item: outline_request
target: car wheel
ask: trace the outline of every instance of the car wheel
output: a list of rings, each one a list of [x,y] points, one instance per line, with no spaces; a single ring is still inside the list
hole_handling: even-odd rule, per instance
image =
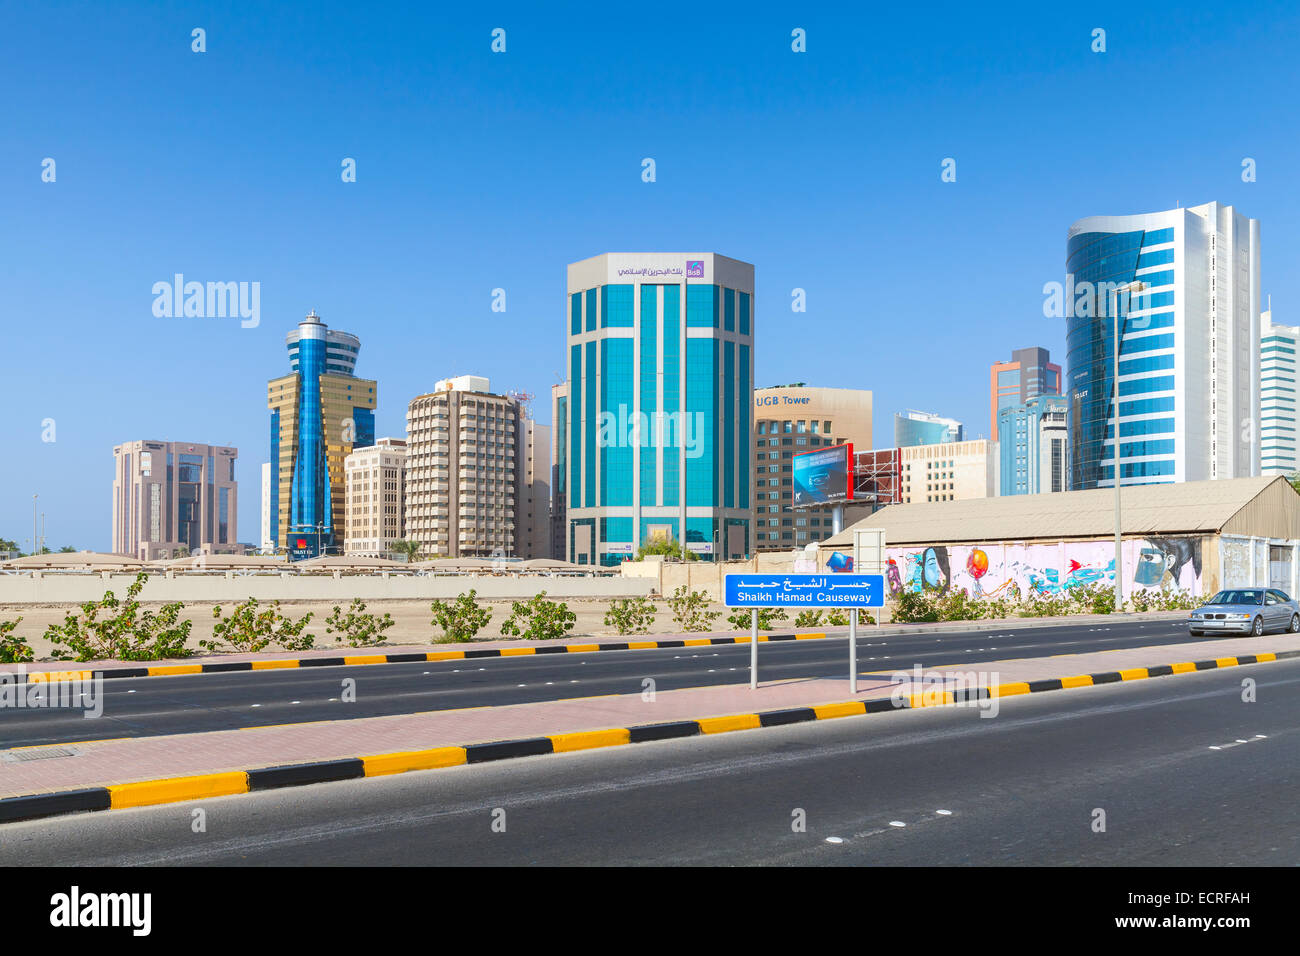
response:
[[[1293,633],[1300,632],[1300,614],[1293,614],[1290,624],[1289,630]]]
[[[1254,620],[1251,632],[1253,636],[1261,636],[1264,632],[1262,617],[1257,616]]]

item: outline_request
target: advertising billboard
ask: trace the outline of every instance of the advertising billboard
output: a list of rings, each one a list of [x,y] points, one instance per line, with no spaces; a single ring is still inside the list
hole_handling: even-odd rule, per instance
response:
[[[853,444],[847,443],[822,449],[795,454],[791,459],[793,484],[792,503],[795,508],[846,502],[853,499],[853,471],[854,461]]]

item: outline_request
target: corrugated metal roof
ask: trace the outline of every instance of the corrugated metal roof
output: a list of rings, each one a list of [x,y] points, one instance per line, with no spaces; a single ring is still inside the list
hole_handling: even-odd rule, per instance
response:
[[[887,544],[894,545],[1104,537],[1114,534],[1114,489],[1102,489],[939,502],[897,504],[886,507],[828,539],[822,547],[852,547],[852,528],[885,528]],[[1125,487],[1122,491],[1122,521],[1124,534],[1218,533],[1233,516],[1262,493],[1272,482],[1286,482],[1285,477],[1259,477]]]

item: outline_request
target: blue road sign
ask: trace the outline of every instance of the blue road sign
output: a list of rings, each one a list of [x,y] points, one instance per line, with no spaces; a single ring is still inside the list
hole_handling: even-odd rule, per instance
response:
[[[883,607],[885,594],[884,576],[877,574],[822,573],[769,573],[765,574],[725,574],[725,605],[734,608],[765,608],[769,607],[824,608]]]

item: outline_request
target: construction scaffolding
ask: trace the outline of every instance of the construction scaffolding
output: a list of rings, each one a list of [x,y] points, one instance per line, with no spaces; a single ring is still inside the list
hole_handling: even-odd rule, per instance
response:
[[[871,504],[873,510],[901,501],[901,448],[887,448],[855,452],[854,465],[853,504]]]

